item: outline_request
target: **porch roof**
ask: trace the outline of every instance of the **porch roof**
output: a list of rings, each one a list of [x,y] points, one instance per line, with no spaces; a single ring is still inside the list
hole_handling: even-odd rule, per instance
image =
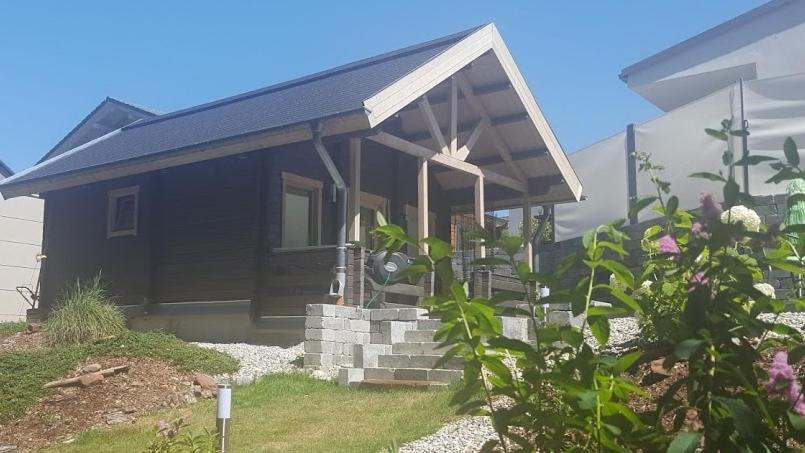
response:
[[[279,84],[179,111],[143,119],[48,159],[1,182],[0,191],[6,197],[39,193],[235,154],[311,139],[311,122],[322,121],[324,136],[376,134],[378,126],[406,117],[405,110],[427,93],[442,90],[445,80],[466,69],[467,88],[478,98],[476,108],[485,109],[483,96],[490,95],[492,102],[514,107],[514,115],[486,118],[488,129],[501,129],[514,153],[520,150],[534,152],[531,161],[540,167],[537,176],[542,177],[537,202],[574,201],[581,196],[581,185],[493,25],[489,24]],[[484,158],[484,137],[470,157]],[[486,55],[493,55],[494,62],[482,63]],[[489,161],[506,173],[505,164]],[[519,175],[519,179],[529,187],[531,182]],[[526,170],[529,163],[521,162]]]

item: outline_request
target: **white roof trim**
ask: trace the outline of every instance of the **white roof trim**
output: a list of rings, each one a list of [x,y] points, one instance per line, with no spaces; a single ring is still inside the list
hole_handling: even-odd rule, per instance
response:
[[[526,110],[531,121],[544,141],[550,155],[556,164],[561,174],[577,201],[581,198],[582,185],[534,98],[495,25],[489,24],[476,31],[439,55],[363,102],[368,114],[370,126],[374,127],[426,93],[431,89],[454,74],[485,53],[491,50],[499,61]]]

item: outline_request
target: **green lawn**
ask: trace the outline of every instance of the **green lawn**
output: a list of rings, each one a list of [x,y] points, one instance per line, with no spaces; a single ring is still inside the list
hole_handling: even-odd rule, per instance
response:
[[[26,328],[26,321],[8,321],[6,322],[0,322],[0,337],[15,334],[15,333],[24,331]]]
[[[106,355],[143,356],[161,358],[182,369],[202,371],[213,374],[235,371],[238,366],[237,361],[230,356],[184,342],[171,335],[155,332],[142,333],[127,332],[115,338],[91,344],[50,348],[40,350],[16,352],[0,354],[0,416],[0,423],[20,415],[39,396],[43,393],[42,385],[63,375],[72,370],[81,361],[89,357]]]
[[[400,444],[432,433],[451,418],[452,412],[448,405],[451,392],[446,390],[436,391],[396,390],[383,391],[349,390],[331,382],[321,381],[300,373],[268,376],[253,385],[234,388],[231,439],[231,450],[235,452],[305,452],[365,452],[374,453],[394,442]],[[200,433],[204,427],[211,429],[215,427],[215,401],[207,400],[190,406],[163,411],[139,420],[136,424],[113,428],[92,430],[82,434],[72,444],[55,446],[43,451],[66,453],[135,452],[142,450],[154,436],[154,424],[161,419],[168,421],[180,417],[191,424],[193,432]]]

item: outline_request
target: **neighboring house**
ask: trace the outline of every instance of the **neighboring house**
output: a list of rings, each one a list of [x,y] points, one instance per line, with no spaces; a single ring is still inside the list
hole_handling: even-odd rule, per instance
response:
[[[732,84],[739,79],[747,80],[766,79],[805,72],[805,2],[798,0],[773,0],[741,15],[625,68],[619,76],[633,90],[664,111],[669,111],[706,96]]]
[[[323,296],[342,303],[362,305],[365,287],[362,262],[377,211],[416,237],[437,236],[449,241],[451,214],[464,211],[482,213],[494,209],[528,209],[531,205],[577,201],[582,188],[495,26],[491,24],[222,100],[138,121],[35,165],[0,184],[0,191],[6,198],[38,193],[45,201],[46,230],[44,248],[48,258],[43,268],[42,308],[47,310],[61,291],[78,277],[87,278],[102,271],[110,290],[129,311],[134,325],[167,328],[187,338],[258,340],[285,333],[301,337],[305,304],[322,302]],[[421,294],[432,292],[431,278],[422,281]]]
[[[666,112],[655,119],[626,126],[625,130],[569,155],[569,159],[584,184],[584,201],[571,205],[556,205],[554,220],[556,243],[539,250],[541,270],[549,270],[581,247],[581,237],[585,231],[618,218],[626,218],[630,199],[655,194],[655,189],[646,173],[637,171],[638,166],[630,157],[636,152],[650,153],[653,162],[665,167],[659,177],[671,183],[671,192],[679,198],[681,209],[695,209],[702,193],[708,192],[720,197],[722,184],[688,177],[693,172],[706,171],[715,173],[724,169],[722,160],[725,144],[705,134],[704,128],[719,128],[723,119],[732,119],[734,129],[745,124],[750,133],[745,142],[735,137],[730,143],[736,155],[763,155],[781,157],[784,140],[791,136],[799,145],[801,159],[805,159],[805,18],[805,2],[798,0],[774,0],[623,69],[620,77],[629,87]],[[755,166],[736,168],[736,181],[756,198],[756,209],[766,224],[780,223],[785,207],[785,184],[766,183],[773,172],[766,163]],[[644,230],[658,214],[647,208],[636,218],[630,219],[629,233],[638,241]],[[766,277],[778,290],[790,288],[793,282],[789,274],[775,271]]]
[[[714,187],[705,181],[688,179],[692,166],[715,168],[719,166],[721,145],[701,133],[705,127],[718,127],[722,119],[733,117],[738,127],[743,116],[750,123],[749,151],[760,154],[771,154],[780,150],[784,136],[805,133],[805,119],[796,115],[803,115],[803,87],[799,79],[805,72],[805,0],[773,0],[631,65],[621,71],[620,77],[630,88],[667,114],[635,126],[631,131],[636,150],[653,154],[655,161],[667,167],[666,178],[675,183],[675,191],[684,191],[683,208],[695,205],[699,193]],[[573,205],[557,206],[555,235],[558,240],[578,237],[588,229],[617,217],[626,217],[628,193],[626,155],[628,129],[571,153],[568,158],[584,184],[586,201]],[[763,187],[767,175],[754,166],[750,188],[753,194],[765,195],[783,192],[778,188]],[[511,211],[510,231],[516,234],[520,219],[520,211]],[[637,195],[644,195],[653,190],[646,180],[637,183]]]
[[[0,198],[0,322],[25,319],[26,309],[31,308],[17,290],[17,286],[25,286],[34,290],[39,272],[39,264],[37,260],[42,240],[42,219],[43,203],[39,198],[28,196],[4,200]],[[0,161],[0,182],[14,174],[10,168]]]

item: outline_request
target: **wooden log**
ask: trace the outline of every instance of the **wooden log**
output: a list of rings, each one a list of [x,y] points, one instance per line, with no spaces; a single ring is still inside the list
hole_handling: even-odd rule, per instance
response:
[[[62,387],[80,385],[82,376],[75,377],[63,379],[49,382],[44,385],[43,388],[47,388]],[[96,373],[106,377],[128,370],[130,366],[128,365],[122,365],[101,370]]]

